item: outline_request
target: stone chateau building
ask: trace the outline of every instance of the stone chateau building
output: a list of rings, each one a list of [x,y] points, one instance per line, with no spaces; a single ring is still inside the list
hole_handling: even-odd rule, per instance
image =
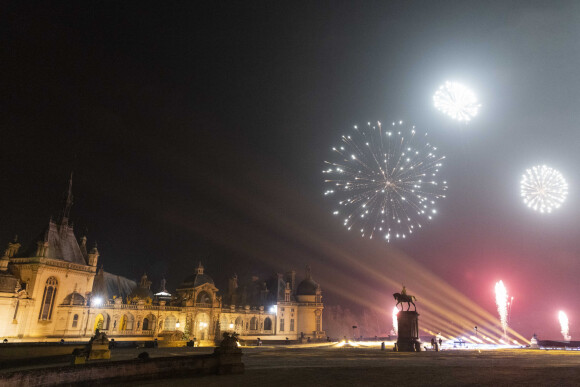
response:
[[[283,340],[315,339],[326,337],[322,327],[323,304],[320,286],[314,281],[307,267],[305,279],[297,283],[295,271],[276,275],[264,281],[254,276],[248,284],[239,284],[237,276],[232,275],[225,293],[219,290],[200,262],[190,275],[170,295],[163,280],[157,294],[151,290],[151,283],[145,273],[138,282],[98,269],[99,253],[96,243],[88,249],[86,235],[78,240],[68,219],[73,202],[71,178],[62,217],[57,221],[50,220],[32,246],[21,246],[17,239],[10,243],[0,259],[0,339],[17,340],[88,339],[98,327],[111,338],[133,340],[159,338],[169,340],[193,339],[210,344],[225,331],[239,333],[242,339]]]

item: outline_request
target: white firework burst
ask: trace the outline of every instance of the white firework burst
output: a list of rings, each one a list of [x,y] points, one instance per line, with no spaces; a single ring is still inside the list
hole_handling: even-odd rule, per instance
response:
[[[342,145],[332,148],[335,161],[326,161],[328,166],[323,172],[327,177],[325,181],[327,188],[325,195],[335,195],[339,197],[338,203],[339,207],[333,214],[342,217],[344,225],[349,229],[359,230],[362,236],[372,238],[377,234],[382,234],[388,242],[393,238],[405,238],[421,227],[424,222],[433,219],[437,211],[435,207],[437,200],[444,197],[444,192],[447,188],[447,183],[438,179],[444,156],[435,155],[437,148],[425,141],[426,134],[419,136],[413,127],[404,126],[401,120],[388,130],[384,130],[379,122],[375,125],[368,124],[361,128],[355,126],[352,134],[342,136]]]
[[[438,89],[433,97],[434,105],[437,109],[446,114],[455,120],[468,122],[475,116],[476,116],[481,105],[477,101],[475,94],[465,86],[456,82],[450,82],[448,81]]]
[[[542,213],[549,213],[554,209],[559,208],[565,200],[568,194],[568,185],[560,172],[545,165],[541,165],[527,169],[521,180],[521,196],[524,202],[529,208]]]

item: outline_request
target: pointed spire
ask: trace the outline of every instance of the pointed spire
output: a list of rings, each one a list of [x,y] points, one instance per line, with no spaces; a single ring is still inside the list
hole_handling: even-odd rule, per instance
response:
[[[306,265],[306,279],[311,279],[311,269],[310,265]]]
[[[69,183],[69,184],[66,201],[65,202],[65,206],[63,210],[61,222],[61,225],[66,225],[68,224],[68,220],[70,213],[71,208],[73,204],[72,185],[73,176],[73,172],[72,171],[70,176]]]
[[[150,289],[150,287],[152,283],[148,278],[147,274],[145,272],[142,277],[139,285],[141,288]]]
[[[204,273],[204,268],[200,260],[197,270],[197,274],[199,275],[203,275]]]

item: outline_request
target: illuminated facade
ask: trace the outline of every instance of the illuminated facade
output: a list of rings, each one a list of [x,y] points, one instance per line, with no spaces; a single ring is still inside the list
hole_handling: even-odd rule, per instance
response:
[[[320,287],[312,278],[308,267],[303,281],[297,284],[295,271],[277,275],[263,282],[254,277],[249,284],[240,287],[235,274],[229,281],[227,292],[222,295],[200,262],[193,274],[178,286],[174,295],[168,293],[163,280],[159,293],[151,292],[151,282],[144,273],[139,283],[98,269],[99,252],[96,245],[87,250],[87,237],[77,239],[68,220],[72,204],[71,181],[63,214],[58,222],[51,220],[34,245],[23,249],[16,239],[9,244],[0,261],[0,338],[31,340],[70,339],[88,339],[98,327],[113,338],[149,339],[156,337],[172,340],[195,339],[209,344],[220,337],[222,332],[238,332],[242,339],[284,340],[315,339],[326,337],[322,327],[323,302]]]

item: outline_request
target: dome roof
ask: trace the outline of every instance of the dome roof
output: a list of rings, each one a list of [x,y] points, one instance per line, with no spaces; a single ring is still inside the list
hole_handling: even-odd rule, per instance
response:
[[[315,281],[310,278],[308,278],[299,283],[296,293],[298,295],[316,295],[316,291],[319,286]]]
[[[66,296],[63,301],[62,305],[84,305],[85,303],[85,299],[82,295],[75,291],[74,292]]]
[[[181,285],[180,288],[194,288],[208,283],[215,286],[213,279],[209,276],[204,273],[204,267],[200,262],[195,274],[186,278]]]
[[[315,295],[319,289],[319,285],[312,279],[310,266],[308,264],[306,267],[306,277],[298,286],[296,291],[296,295]]]
[[[185,279],[181,285],[180,288],[194,288],[202,285],[208,283],[212,285],[214,285],[214,283],[213,279],[209,276],[205,274],[195,274]]]

